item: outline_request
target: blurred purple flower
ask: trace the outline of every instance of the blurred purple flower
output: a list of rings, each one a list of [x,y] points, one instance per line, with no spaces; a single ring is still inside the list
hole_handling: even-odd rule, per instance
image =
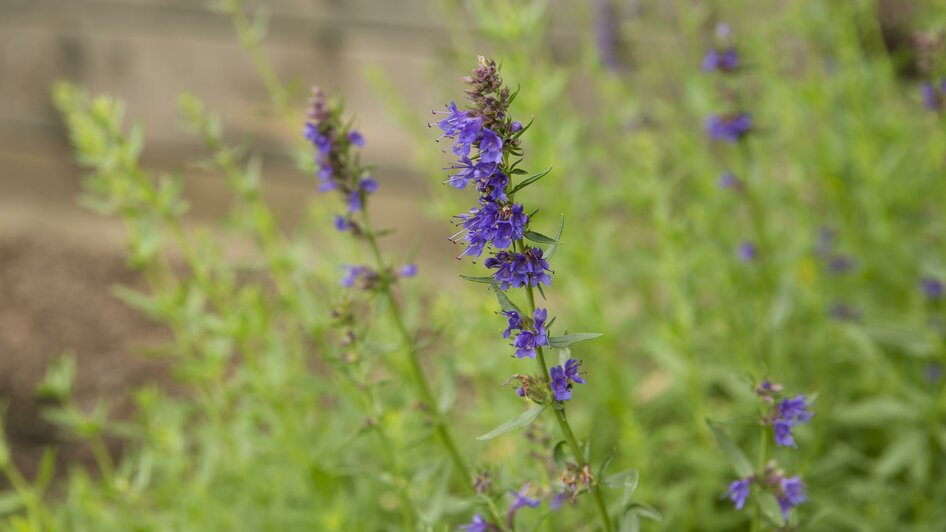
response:
[[[733,503],[737,510],[741,510],[744,506],[750,494],[750,488],[752,481],[752,477],[733,481],[729,487],[726,495]]]
[[[925,277],[921,279],[921,287],[922,291],[927,298],[931,300],[938,300],[944,297],[944,283],[938,279],[931,277]]]
[[[757,258],[758,252],[756,245],[750,240],[744,240],[740,245],[738,249],[738,256],[741,261],[746,262],[751,262]]]
[[[740,141],[752,130],[753,124],[751,115],[747,113],[738,113],[729,115],[713,115],[708,118],[706,122],[706,130],[710,137],[715,140],[722,140],[733,143]]]

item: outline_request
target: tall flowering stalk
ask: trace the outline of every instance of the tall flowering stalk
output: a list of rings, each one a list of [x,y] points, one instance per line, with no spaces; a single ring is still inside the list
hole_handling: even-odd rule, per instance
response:
[[[468,484],[472,478],[438,407],[420,362],[415,340],[405,324],[392,288],[399,279],[414,276],[418,268],[410,263],[395,269],[385,261],[377,242],[378,235],[372,227],[367,206],[368,199],[380,186],[370,173],[370,169],[361,163],[360,150],[365,144],[363,136],[343,120],[343,109],[339,102],[328,98],[324,91],[316,87],[312,92],[304,136],[314,146],[320,192],[336,191],[344,197],[345,211],[335,217],[335,229],[349,233],[365,242],[374,260],[373,265],[349,265],[341,282],[345,287],[361,289],[378,295],[386,300],[390,316],[400,335],[420,401],[431,419],[436,435],[452,460],[455,469]]]
[[[730,459],[740,478],[730,483],[724,496],[732,501],[735,509],[742,511],[751,495],[753,486],[774,496],[780,510],[782,522],[788,522],[791,510],[807,500],[806,487],[799,475],[788,476],[768,455],[768,440],[772,437],[777,447],[787,447],[797,450],[798,446],[794,438],[793,429],[799,425],[810,422],[814,416],[810,401],[803,395],[785,396],[781,385],[765,379],[753,389],[761,401],[758,461],[755,467],[723,430],[715,423],[709,422],[712,432]],[[757,501],[751,523],[751,530],[755,531],[759,529],[762,510],[762,501]]]
[[[586,383],[580,370],[581,362],[570,358],[550,369],[545,357],[545,348],[566,348],[573,343],[601,335],[588,333],[554,337],[550,332],[554,319],[549,319],[548,309],[536,306],[535,291],[551,284],[553,272],[548,261],[559,243],[560,233],[554,239],[531,230],[532,216],[516,197],[518,193],[547,174],[548,170],[531,176],[519,167],[522,162],[521,137],[529,127],[511,118],[509,107],[517,95],[504,86],[496,62],[480,56],[478,66],[465,78],[468,106],[462,109],[453,102],[447,105],[436,125],[442,132],[441,138],[451,142],[451,152],[457,157],[446,182],[460,190],[472,186],[478,194],[477,205],[455,218],[460,230],[450,239],[464,247],[458,257],[470,256],[475,262],[486,253],[483,264],[490,272],[489,276],[464,278],[490,285],[499,300],[507,325],[501,336],[508,339],[514,334],[512,350],[517,359],[534,359],[536,375],[515,374],[512,379],[518,381],[517,394],[538,404],[531,410],[480,439],[486,439],[531,422],[549,406],[576,462],[577,480],[571,483],[571,499],[584,489],[592,494],[604,530],[611,530],[611,521],[596,479],[567,419],[565,403],[573,397],[573,385]],[[523,289],[527,303],[525,308],[518,307],[507,294],[512,289]],[[478,516],[469,529],[486,530],[491,525]],[[514,508],[522,507],[520,494]]]

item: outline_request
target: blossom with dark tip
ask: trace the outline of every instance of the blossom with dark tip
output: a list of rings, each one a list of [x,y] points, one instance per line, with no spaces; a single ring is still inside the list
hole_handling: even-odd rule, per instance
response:
[[[587,382],[581,377],[580,373],[581,361],[573,359],[568,359],[565,364],[564,371],[567,378],[576,383],[584,384]]]
[[[459,526],[459,529],[469,532],[487,532],[495,528],[492,524],[488,523],[480,514],[475,514],[472,519],[471,523]]]
[[[515,133],[519,132],[523,127],[522,123],[518,121],[513,121],[510,125],[510,132]]]
[[[744,262],[750,262],[756,259],[758,254],[757,248],[753,242],[749,240],[746,240],[741,243],[738,249],[738,255],[740,260]]]
[[[513,330],[522,330],[522,319],[520,315],[517,311],[513,310],[514,311],[503,311],[501,314],[508,318],[508,323],[507,327],[503,333],[503,338],[508,338]]]
[[[739,56],[734,47],[729,47],[724,49],[714,49],[708,52],[704,58],[702,67],[704,72],[719,71],[725,73],[730,73],[736,71],[739,65]]]
[[[779,475],[778,484],[775,490],[775,495],[783,515],[783,518],[787,520],[790,510],[806,501],[807,497],[805,491],[806,487],[798,475],[791,477],[786,477]]]
[[[747,113],[737,113],[728,115],[713,115],[708,118],[706,122],[706,128],[707,132],[712,139],[718,140],[722,140],[733,143],[740,141],[751,131],[753,124],[751,115]]]
[[[731,483],[729,487],[726,495],[733,503],[737,510],[741,510],[744,506],[750,494],[750,487],[752,483],[752,477],[738,480]]]
[[[944,283],[938,279],[931,277],[925,277],[920,281],[922,291],[927,298],[931,300],[937,300],[943,298],[944,294]]]

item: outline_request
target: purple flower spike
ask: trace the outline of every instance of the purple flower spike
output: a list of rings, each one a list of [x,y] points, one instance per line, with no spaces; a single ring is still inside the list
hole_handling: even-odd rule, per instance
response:
[[[752,130],[753,124],[751,115],[747,113],[740,113],[731,115],[713,115],[708,118],[706,124],[706,130],[710,137],[715,140],[722,140],[733,143],[740,141]]]
[[[726,496],[733,502],[736,509],[741,510],[744,506],[750,494],[750,488],[752,481],[751,477],[732,482],[729,487]]]

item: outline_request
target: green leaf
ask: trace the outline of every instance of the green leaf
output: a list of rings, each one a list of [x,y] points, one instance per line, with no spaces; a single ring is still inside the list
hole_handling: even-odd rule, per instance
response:
[[[550,244],[548,248],[545,251],[544,256],[545,260],[549,260],[555,252],[559,244],[555,243],[556,244]],[[554,238],[556,241],[560,241],[563,233],[565,221],[564,214],[562,214],[559,228]]]
[[[514,311],[518,312],[522,315],[522,312],[508,297],[500,288],[497,283],[492,283],[490,286],[494,293],[503,311]]]
[[[547,236],[537,232],[531,231],[527,231],[523,234],[525,238],[534,242],[542,244],[550,244],[561,245],[562,243],[558,240]]]
[[[579,342],[596,338],[602,336],[602,333],[577,333],[566,335],[549,338],[549,345],[553,348],[564,348]]]
[[[509,195],[514,194],[518,191],[534,183],[549,173],[553,169],[550,167],[545,170],[539,173],[526,178],[510,190]]]
[[[567,455],[566,448],[567,442],[564,440],[560,440],[555,446],[553,450],[553,459],[558,467],[564,469],[566,465],[567,459]]]
[[[462,279],[477,283],[481,283],[490,284],[494,282],[493,276],[475,276],[459,275]]]
[[[11,492],[0,493],[0,516],[8,514],[18,510],[23,506],[23,502],[19,495],[15,492],[9,491]]]
[[[547,405],[536,405],[525,412],[513,418],[499,426],[495,429],[483,435],[477,437],[477,440],[489,440],[503,434],[530,425],[545,409]]]
[[[776,527],[781,527],[785,525],[785,522],[779,505],[774,496],[771,493],[765,492],[760,494],[759,503],[763,513],[772,523]]]
[[[753,474],[753,468],[750,461],[742,451],[722,428],[714,421],[707,419],[706,422],[717,442],[732,464],[736,472],[740,478],[745,478]]]
[[[624,487],[624,493],[622,499],[622,504],[627,504],[637,487],[639,480],[639,472],[635,469],[628,469],[604,478],[602,482],[605,486],[612,487]]]
[[[639,532],[640,528],[640,518],[644,517],[658,522],[662,520],[662,516],[654,507],[637,502],[626,505],[624,510],[621,523],[620,532]]]

